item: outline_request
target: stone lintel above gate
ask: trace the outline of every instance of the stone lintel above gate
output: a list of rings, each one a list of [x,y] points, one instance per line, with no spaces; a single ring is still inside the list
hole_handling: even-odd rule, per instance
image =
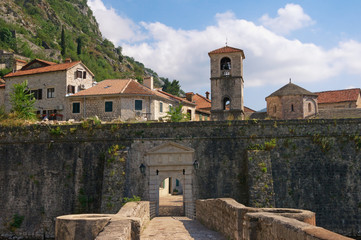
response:
[[[174,167],[179,166],[192,166],[193,164],[194,149],[185,146],[172,142],[168,142],[154,148],[147,152],[148,160],[148,166],[156,167],[159,166],[170,166]]]

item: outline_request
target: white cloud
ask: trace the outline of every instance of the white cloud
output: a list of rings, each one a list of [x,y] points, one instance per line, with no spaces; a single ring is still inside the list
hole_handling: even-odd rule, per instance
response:
[[[145,38],[140,31],[140,27],[127,17],[121,16],[112,8],[107,8],[101,0],[89,0],[87,2],[98,22],[103,36],[104,36],[110,40],[114,43],[117,43],[121,41],[136,41],[141,40]]]
[[[268,14],[263,15],[260,19],[261,23],[266,27],[276,33],[281,34],[286,34],[292,31],[314,24],[314,22],[311,17],[304,13],[302,7],[296,4],[287,4],[284,8],[280,8],[277,12],[278,16],[274,18],[270,18]]]
[[[241,19],[237,19],[231,11],[215,15],[216,23],[202,30],[188,30],[176,29],[159,22],[142,22],[137,25],[138,32],[133,32],[134,36],[139,36],[140,30],[144,33],[140,36],[147,36],[147,41],[130,42],[128,38],[123,39],[114,37],[117,31],[105,32],[101,24],[101,30],[106,38],[119,40],[114,42],[123,46],[123,53],[133,57],[155,71],[161,76],[179,80],[183,90],[203,93],[210,88],[210,73],[208,52],[224,46],[227,37],[229,46],[243,49],[246,56],[244,63],[244,76],[246,88],[261,87],[268,88],[272,85],[282,85],[288,83],[288,79],[292,78],[293,82],[301,86],[305,84],[314,84],[331,79],[339,78],[344,79],[344,74],[352,74],[361,77],[361,43],[353,40],[345,41],[331,49],[327,50],[314,44],[306,44],[296,40],[291,40],[255,23]],[[116,24],[120,26],[133,29],[134,22],[124,21]],[[93,0],[94,3],[101,3],[101,0]],[[284,19],[285,14],[279,14],[280,18]],[[289,12],[289,4],[284,9]],[[298,21],[303,25],[308,21]],[[300,16],[306,16],[302,10]],[[351,85],[345,81],[344,85]]]

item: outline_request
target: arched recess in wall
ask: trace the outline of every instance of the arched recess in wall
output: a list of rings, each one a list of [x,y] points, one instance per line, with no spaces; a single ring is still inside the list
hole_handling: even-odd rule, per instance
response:
[[[223,99],[223,103],[222,101],[223,106],[223,110],[230,110],[231,108],[231,99],[227,96],[226,95]]]
[[[306,101],[308,112],[309,113],[314,112],[316,115],[317,111],[317,104],[315,100],[311,98],[307,98]],[[311,111],[310,111],[310,107],[311,107]],[[312,111],[313,110],[314,108],[314,111]]]
[[[231,59],[227,57],[225,57],[221,59],[221,61],[220,66],[221,70],[230,70],[232,66],[231,65]]]

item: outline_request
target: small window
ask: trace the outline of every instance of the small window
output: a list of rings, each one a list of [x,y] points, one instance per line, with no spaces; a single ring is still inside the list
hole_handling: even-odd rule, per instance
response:
[[[291,111],[294,112],[294,106],[295,105],[291,104]]]
[[[159,107],[159,112],[163,112],[163,104],[164,103],[160,102]]]
[[[135,110],[142,110],[142,100],[135,100]]]
[[[83,79],[86,79],[87,73],[86,75],[86,71],[84,71],[83,74]]]
[[[76,78],[82,78],[83,74],[82,71],[78,70],[76,72]]]
[[[176,186],[179,187],[179,181],[180,180],[176,179]]]
[[[274,113],[278,112],[277,111],[277,109],[276,104],[273,108]]]
[[[311,112],[312,108],[311,103],[308,103],[308,111]]]
[[[170,104],[169,103],[168,110],[169,112],[172,108],[172,105]]]
[[[72,114],[73,113],[80,113],[80,104],[81,103],[77,102],[72,104],[73,106]]]
[[[48,88],[47,91],[47,98],[54,98],[55,96],[55,89],[53,88]]]
[[[30,90],[30,93],[33,94],[33,97],[38,100],[41,100],[42,98],[42,89],[37,89],[35,90]]]
[[[108,101],[106,102],[105,103],[105,112],[112,112],[113,110],[113,102],[112,101]]]
[[[71,85],[68,85],[68,93],[75,93],[75,86]]]

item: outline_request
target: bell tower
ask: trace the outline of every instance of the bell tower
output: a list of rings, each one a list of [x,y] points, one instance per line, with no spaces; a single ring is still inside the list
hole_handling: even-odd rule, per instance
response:
[[[212,103],[211,110],[211,116],[212,120],[238,120],[244,119],[243,87],[244,83],[243,76],[243,61],[245,57],[243,50],[227,46],[210,52],[208,54],[210,58],[211,79],[211,99]]]

